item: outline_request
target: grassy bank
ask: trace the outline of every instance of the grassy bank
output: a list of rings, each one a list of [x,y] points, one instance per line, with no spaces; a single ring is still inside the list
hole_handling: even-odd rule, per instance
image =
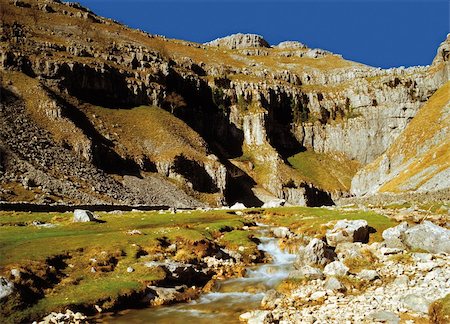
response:
[[[345,210],[334,210],[323,208],[284,207],[269,209],[250,209],[239,215],[231,211],[185,211],[177,214],[153,212],[96,213],[101,222],[72,223],[72,213],[30,213],[0,212],[0,275],[12,280],[23,294],[7,298],[6,302],[2,300],[1,314],[2,322],[20,322],[26,319],[36,319],[52,311],[61,311],[68,307],[74,310],[94,311],[93,305],[98,305],[105,310],[112,310],[123,307],[142,296],[146,286],[164,282],[167,274],[159,267],[146,267],[145,262],[169,259],[197,264],[205,256],[214,254],[221,246],[241,253],[245,262],[250,263],[258,255],[257,244],[252,231],[244,227],[256,220],[280,226],[287,226],[296,232],[320,236],[337,219],[366,219],[377,232],[371,235],[371,240],[380,240],[382,231],[396,224],[387,218],[372,212]],[[14,269],[20,270],[20,278],[14,277],[10,272]]]
[[[32,291],[28,291],[31,301],[20,297],[10,299],[1,309],[0,317],[10,322],[17,322],[44,314],[53,310],[61,310],[68,306],[74,305],[83,308],[89,305],[98,304],[103,308],[113,308],[118,298],[133,295],[148,284],[164,280],[165,274],[160,268],[147,268],[142,261],[170,258],[180,261],[196,262],[213,248],[215,238],[222,236],[221,231],[231,233],[236,231],[240,235],[229,235],[220,243],[233,249],[241,245],[256,248],[256,244],[249,239],[250,232],[239,231],[245,223],[241,216],[223,211],[189,211],[177,214],[152,212],[102,213],[96,214],[102,222],[72,223],[72,213],[28,213],[0,212],[0,274],[11,279],[24,290],[29,286]],[[11,277],[12,268],[20,271],[20,279]],[[168,247],[175,243],[177,248],[169,251]],[[39,226],[39,223],[51,224],[52,227]],[[133,267],[133,272],[127,272],[128,267]]]

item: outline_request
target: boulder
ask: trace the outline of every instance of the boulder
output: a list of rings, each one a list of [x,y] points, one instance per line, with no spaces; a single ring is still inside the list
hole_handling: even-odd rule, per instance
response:
[[[324,291],[317,291],[311,294],[310,299],[314,301],[322,299],[326,297],[327,295],[328,294]]]
[[[423,223],[408,229],[403,233],[403,242],[411,249],[418,249],[427,251],[433,253],[439,253],[444,252],[450,254],[450,230],[444,228],[434,224],[429,221],[424,221]]]
[[[369,238],[369,229],[367,221],[363,220],[339,220],[336,224],[332,230],[328,230],[326,234],[326,238],[327,242],[330,246],[334,247],[338,244],[344,242],[360,242],[367,243]]]
[[[384,231],[383,230],[382,236],[385,242],[385,245],[389,248],[398,248],[402,249],[406,248],[402,241],[402,236],[403,234],[409,227],[408,223],[404,222],[394,227],[389,228]]]
[[[10,295],[14,292],[14,284],[3,277],[0,277],[0,300],[9,296]]]
[[[264,203],[261,208],[274,208],[284,206],[285,202],[285,200],[283,199],[278,199],[276,200],[272,200]]]
[[[183,300],[184,298],[183,294],[188,287],[184,285],[179,286],[171,287],[168,288],[153,286],[147,286],[150,290],[147,297],[150,301],[150,304],[154,306],[165,305],[170,304],[174,302]]]
[[[233,210],[237,210],[246,209],[247,207],[242,203],[236,202],[238,203],[236,203],[229,208],[229,209]]]
[[[75,209],[74,212],[73,222],[87,222],[96,221],[96,219],[93,213],[87,210]]]
[[[335,277],[333,276],[331,276],[327,278],[324,284],[324,288],[327,290],[337,291],[341,291],[342,292],[346,290],[345,286]]]
[[[404,288],[408,287],[409,281],[409,277],[406,275],[401,275],[397,276],[393,283],[394,285],[399,287]]]
[[[357,274],[357,276],[358,278],[363,280],[372,281],[380,277],[377,271],[375,270],[371,270],[365,269],[361,271]]]
[[[296,259],[294,263],[294,268],[299,269],[306,265],[310,265],[323,266],[334,260],[336,256],[335,252],[324,242],[314,237],[307,246],[301,246],[298,251]]]
[[[324,277],[323,273],[320,269],[307,265],[304,266],[296,270],[294,270],[290,272],[288,277],[292,279],[321,279]]]
[[[372,321],[376,322],[380,322],[390,324],[396,324],[400,322],[400,318],[395,313],[387,311],[377,311],[372,313],[368,315],[368,318]]]
[[[293,233],[288,229],[290,228],[284,227],[277,227],[273,229],[272,232],[273,233],[275,237],[280,238],[289,238],[293,236]]]
[[[336,253],[339,260],[343,260],[347,258],[358,258],[362,257],[361,249],[363,248],[363,244],[359,242],[353,243],[348,242],[338,243],[335,249],[335,253]]]
[[[81,313],[79,312],[74,312],[69,309],[67,309],[65,313],[59,313],[53,312],[42,319],[42,321],[39,321],[39,324],[56,323],[87,323],[87,317]]]
[[[323,273],[327,276],[344,276],[348,273],[349,269],[349,268],[339,261],[333,261],[325,266]]]
[[[270,311],[264,310],[255,310],[253,311],[247,312],[240,315],[239,318],[240,321],[245,321],[249,324],[261,324],[272,323],[273,316],[272,315]]]
[[[415,312],[424,313],[428,313],[429,305],[430,307],[431,302],[425,298],[421,296],[413,294],[409,294],[402,299],[402,301],[406,308],[407,308]]]

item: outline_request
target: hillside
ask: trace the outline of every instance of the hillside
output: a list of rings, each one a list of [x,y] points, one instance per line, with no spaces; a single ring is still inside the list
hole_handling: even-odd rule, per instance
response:
[[[11,1],[1,0],[2,34],[0,42],[1,97],[2,103],[0,141],[0,200],[45,203],[109,203],[158,205],[186,207],[232,204],[238,201],[255,207],[274,199],[285,199],[288,203],[312,206],[332,203],[335,199],[350,195],[351,179],[360,168],[374,161],[394,143],[422,106],[448,79],[450,66],[448,56],[449,38],[442,44],[432,65],[425,67],[400,68],[384,70],[353,62],[322,49],[313,49],[301,43],[289,41],[272,46],[261,36],[238,34],[203,44],[171,39],[130,28],[110,19],[101,17],[76,3],[38,0]]]
[[[355,195],[372,194],[379,192],[392,192],[396,193],[408,191],[433,191],[450,187],[450,138],[448,134],[450,125],[450,82],[447,82],[434,94],[420,110],[402,133],[394,142],[385,153],[373,162],[358,172],[352,182],[352,191]]]

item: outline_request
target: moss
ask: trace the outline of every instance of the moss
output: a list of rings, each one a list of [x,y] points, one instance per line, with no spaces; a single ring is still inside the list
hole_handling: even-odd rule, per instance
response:
[[[363,255],[362,257],[353,257],[347,258],[344,260],[344,264],[349,268],[349,272],[352,273],[357,273],[365,269],[373,269],[373,270],[379,267],[379,263],[378,265],[377,260],[369,251],[366,251]]]
[[[221,239],[222,242],[226,242],[230,247],[237,248],[240,246],[245,246],[243,247],[255,245],[254,244],[249,238],[249,233],[248,231],[240,230],[235,230],[225,233]]]
[[[389,257],[389,260],[395,262],[395,263],[410,264],[414,264],[414,261],[411,254],[409,253],[398,253],[400,254],[395,254]]]

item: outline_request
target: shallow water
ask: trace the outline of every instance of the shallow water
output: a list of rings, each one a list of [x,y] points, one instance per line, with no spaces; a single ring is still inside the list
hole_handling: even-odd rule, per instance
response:
[[[214,292],[204,294],[198,299],[188,303],[184,303],[168,306],[162,306],[136,310],[129,310],[108,319],[104,317],[103,322],[118,323],[142,323],[183,324],[192,323],[201,324],[206,323],[211,324],[212,320],[218,323],[239,323],[239,315],[247,311],[258,308],[264,296],[264,292],[275,287],[280,282],[287,277],[296,256],[283,251],[279,248],[277,239],[267,237],[268,227],[262,227],[259,248],[272,256],[272,263],[247,268],[246,276],[242,278],[233,278],[219,282]]]

